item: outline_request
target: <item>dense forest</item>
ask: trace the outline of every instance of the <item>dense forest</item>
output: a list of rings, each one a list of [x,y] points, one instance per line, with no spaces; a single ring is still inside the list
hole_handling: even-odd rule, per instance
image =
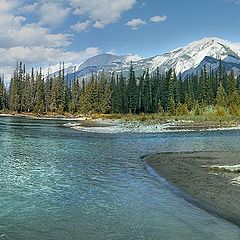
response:
[[[190,113],[200,115],[208,109],[212,109],[220,116],[225,114],[240,115],[240,77],[235,78],[233,70],[228,74],[220,60],[219,67],[216,71],[207,71],[205,65],[199,75],[193,74],[188,76],[183,79],[181,75],[177,76],[172,68],[163,74],[158,70],[150,75],[148,68],[141,76],[136,76],[132,63],[127,78],[121,73],[106,74],[103,70],[100,74],[93,75],[87,80],[74,77],[72,81],[67,80],[68,78],[65,74],[64,63],[60,64],[59,72],[54,76],[48,75],[44,77],[41,68],[37,71],[26,72],[25,67],[22,63],[18,63],[8,88],[5,86],[3,77],[0,78],[0,110],[4,112],[8,111],[22,113],[31,112],[39,114],[48,113],[56,113],[63,114],[64,112],[85,114],[100,113],[121,113],[119,114],[131,113],[135,114],[142,113],[161,113],[171,115],[186,115]]]

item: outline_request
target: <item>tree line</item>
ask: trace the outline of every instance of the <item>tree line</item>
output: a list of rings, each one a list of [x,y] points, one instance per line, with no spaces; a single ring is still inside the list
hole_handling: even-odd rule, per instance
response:
[[[135,114],[142,113],[165,113],[169,115],[187,115],[190,111],[199,116],[206,108],[213,108],[219,116],[228,113],[234,115],[240,115],[240,77],[235,77],[233,70],[228,74],[224,66],[220,61],[218,69],[207,71],[206,65],[203,67],[200,74],[192,74],[183,78],[181,74],[177,76],[174,69],[170,69],[164,73],[160,73],[159,68],[152,74],[147,68],[141,76],[136,76],[132,62],[126,78],[122,72],[109,74],[104,72],[91,76],[88,80],[77,78],[75,72],[73,80],[68,81],[65,74],[64,63],[60,63],[60,67],[58,73],[55,77],[49,74],[44,78],[41,68],[36,71],[33,69],[29,72],[27,72],[24,64],[20,62],[17,65],[8,88],[4,85],[4,76],[0,77],[0,111],[9,111],[21,113],[30,112],[41,114],[46,113],[57,113],[61,114],[68,112],[73,114],[78,113],[84,114],[99,113],[117,113],[122,114],[131,113]]]

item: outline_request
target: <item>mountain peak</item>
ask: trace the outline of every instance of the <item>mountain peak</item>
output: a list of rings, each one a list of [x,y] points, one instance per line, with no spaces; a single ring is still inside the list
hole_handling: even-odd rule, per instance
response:
[[[157,56],[153,61],[154,62],[151,70],[154,71],[158,67],[162,68],[163,71],[167,71],[170,67],[175,69],[176,73],[183,73],[190,69],[196,68],[203,60],[206,56],[214,58],[223,60],[229,56],[232,56],[238,58],[240,57],[240,45],[232,43],[228,41],[219,38],[213,37],[207,37],[191,43],[185,46],[186,47],[179,48],[161,56]]]
[[[126,55],[120,56],[108,53],[105,53],[89,58],[79,66],[77,76],[80,77],[85,77],[93,73],[98,73],[104,69],[107,72],[123,72],[127,73],[130,67],[130,62],[133,61],[136,74],[138,75],[143,73],[148,68],[150,72],[154,72],[158,68],[162,74],[171,68],[175,70],[176,74],[180,73],[185,74],[197,72],[203,65],[207,65],[209,68],[214,69],[218,67],[219,61],[220,58],[228,70],[234,69],[238,75],[240,71],[240,43],[235,43],[215,37],[207,37],[194,42],[165,54],[143,59],[137,55]]]

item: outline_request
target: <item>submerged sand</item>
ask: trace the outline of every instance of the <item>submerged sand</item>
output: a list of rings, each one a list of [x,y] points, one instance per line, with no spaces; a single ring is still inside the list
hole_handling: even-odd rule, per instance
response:
[[[187,152],[183,153],[161,153],[143,157],[146,161],[159,175],[163,177],[171,183],[179,188],[187,199],[208,211],[226,219],[240,226],[240,182],[236,181],[240,176],[239,171],[229,171],[227,166],[234,166],[235,169],[240,163],[240,152]],[[227,167],[225,171],[221,166]]]

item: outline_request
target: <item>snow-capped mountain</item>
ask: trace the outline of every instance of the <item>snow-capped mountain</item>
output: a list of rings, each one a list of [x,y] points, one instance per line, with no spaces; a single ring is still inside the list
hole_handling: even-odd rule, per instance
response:
[[[104,70],[106,73],[109,72],[128,71],[132,60],[135,64],[136,63],[143,58],[137,55],[129,55],[119,56],[111,54],[105,53],[90,58],[86,60],[77,67],[75,67],[76,71],[75,73],[73,72],[71,68],[71,71],[65,71],[68,75],[68,79],[72,79],[75,76],[82,78],[90,75],[93,73],[97,73]]]
[[[182,73],[184,75],[200,71],[203,66],[206,65],[208,69],[216,69],[219,65],[219,58],[229,72],[232,68],[238,75],[240,71],[240,43],[234,43],[217,38],[205,38],[198,41],[193,42],[183,47],[164,54],[149,58],[143,59],[137,56],[133,56],[129,55],[125,56],[120,56],[109,54],[102,54],[90,58],[80,64],[77,68],[76,76],[81,77],[85,77],[103,70],[106,72],[118,72],[122,71],[123,73],[128,71],[130,66],[130,62],[133,61],[134,69],[138,75],[148,68],[150,72],[154,72],[159,67],[160,72],[164,72],[172,68],[176,70],[176,74]],[[70,78],[74,75],[70,72],[69,76]]]
[[[157,56],[153,58],[150,67],[150,71],[154,71],[158,66],[161,71],[165,71],[170,68],[174,68],[177,74],[181,72],[182,73],[198,67],[200,63],[204,60],[205,57],[211,57],[216,59],[220,59],[227,62],[237,61],[240,63],[239,59],[240,57],[240,44],[236,44],[216,38],[205,38],[201,40],[193,42],[182,48],[177,49],[169,53],[167,53],[161,56]]]

